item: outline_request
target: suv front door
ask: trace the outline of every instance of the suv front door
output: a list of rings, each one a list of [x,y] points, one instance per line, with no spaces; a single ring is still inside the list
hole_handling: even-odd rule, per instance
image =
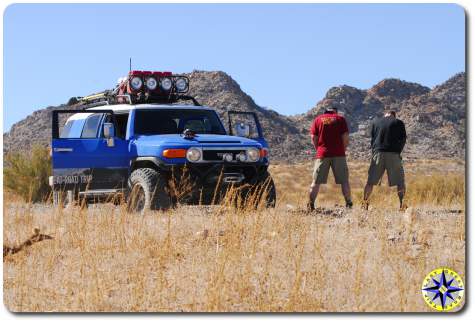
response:
[[[111,115],[117,129],[117,124],[112,110],[84,110],[80,111],[66,110],[55,110],[52,116],[52,151],[53,181],[54,189],[75,190],[83,191],[90,190],[116,190],[126,188],[129,162],[128,143],[125,139],[117,136],[108,141],[103,135],[103,125],[107,115]],[[60,136],[58,119],[61,114],[75,114],[65,126]]]
[[[259,120],[255,112],[233,111],[228,111],[229,133],[230,135],[243,136],[255,140],[260,143],[264,147],[268,147],[267,143],[264,138],[262,129]],[[242,131],[247,128],[247,135],[242,135],[244,134],[238,132]]]

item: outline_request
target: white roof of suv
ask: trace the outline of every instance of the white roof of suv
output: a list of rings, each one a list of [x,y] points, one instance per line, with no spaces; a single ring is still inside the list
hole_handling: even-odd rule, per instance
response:
[[[173,105],[151,104],[133,104],[135,105],[127,104],[116,104],[112,105],[104,105],[87,109],[88,110],[102,110],[123,111],[127,111],[137,109],[182,109],[213,110],[209,107],[205,106],[183,105]]]

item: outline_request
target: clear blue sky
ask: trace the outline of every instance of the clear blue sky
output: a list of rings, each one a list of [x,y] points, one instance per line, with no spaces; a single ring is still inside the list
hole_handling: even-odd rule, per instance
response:
[[[233,5],[147,4],[143,5],[53,4],[16,4],[8,7],[4,14],[4,130],[37,109],[66,102],[71,96],[80,96],[114,86],[117,79],[128,72],[128,59],[133,56],[133,69],[168,70],[181,73],[195,70],[221,70],[231,75],[257,103],[287,115],[305,112],[321,99],[331,86],[346,84],[366,89],[383,78],[395,77],[433,87],[456,73],[465,70],[465,17],[462,7],[449,4],[400,4],[396,5],[352,4],[264,5],[251,4]]]

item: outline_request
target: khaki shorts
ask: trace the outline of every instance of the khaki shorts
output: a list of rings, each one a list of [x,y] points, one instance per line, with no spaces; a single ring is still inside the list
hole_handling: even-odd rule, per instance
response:
[[[343,157],[330,157],[321,159],[317,159],[315,162],[313,174],[313,184],[323,184],[327,183],[330,166],[334,175],[336,184],[340,184],[348,182],[349,174],[346,157],[342,156]]]
[[[405,180],[404,177],[404,171],[402,163],[402,159],[399,153],[391,152],[377,152],[372,155],[371,163],[368,172],[368,178],[367,185],[375,185],[380,184],[383,175],[385,171],[387,171],[389,186],[394,186],[396,185],[400,186],[404,185]]]

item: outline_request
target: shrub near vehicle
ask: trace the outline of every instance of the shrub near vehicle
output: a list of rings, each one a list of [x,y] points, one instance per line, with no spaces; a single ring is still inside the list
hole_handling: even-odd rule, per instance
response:
[[[140,211],[147,209],[166,209],[178,203],[195,204],[210,204],[219,202],[230,187],[237,187],[242,201],[251,196],[255,204],[262,202],[267,206],[274,206],[276,199],[275,187],[268,170],[268,145],[263,136],[261,127],[255,112],[228,111],[228,134],[216,111],[211,108],[200,105],[193,97],[186,95],[189,87],[189,78],[166,72],[131,71],[127,77],[120,79],[115,89],[81,98],[82,110],[56,110],[52,112],[52,149],[53,175],[50,179],[56,202],[61,202],[64,191],[70,191],[70,199],[80,198],[87,202],[108,200],[119,195],[125,196],[129,210]],[[61,130],[59,124],[64,114],[70,115]],[[191,100],[195,105],[180,105],[180,101]]]

